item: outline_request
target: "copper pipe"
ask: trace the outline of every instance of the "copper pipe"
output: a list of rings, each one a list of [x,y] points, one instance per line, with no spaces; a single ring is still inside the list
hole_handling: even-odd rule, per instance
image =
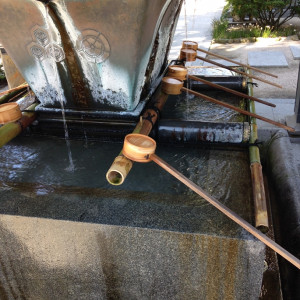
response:
[[[181,90],[200,97],[204,99],[217,104],[228,108],[236,111],[243,114],[253,117],[282,128],[287,130],[293,132],[296,130],[293,128],[277,122],[261,116],[241,109],[235,106],[229,104],[210,97],[205,95],[191,90],[184,87],[182,87]]]
[[[263,234],[258,230],[239,216],[206,192],[186,177],[164,161],[155,154],[151,154],[150,159],[191,189],[206,200],[224,214],[232,220],[254,236],[266,245],[272,249],[283,257],[299,269],[300,269],[300,260],[269,238]]]
[[[275,107],[277,106],[273,104],[263,100],[239,92],[225,87],[211,82],[197,77],[192,75],[188,75],[188,77],[196,81],[199,81],[204,83],[215,88],[220,89],[225,91],[236,95],[241,97],[250,99],[254,101],[259,102],[266,105],[273,107]]]

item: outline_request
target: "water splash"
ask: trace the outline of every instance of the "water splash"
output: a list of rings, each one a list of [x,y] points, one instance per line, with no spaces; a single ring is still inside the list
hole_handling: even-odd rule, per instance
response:
[[[186,0],[184,0],[184,12],[185,26],[185,38],[187,41],[187,31],[188,33],[187,28],[187,11],[186,4]]]
[[[64,131],[66,144],[67,148],[69,162],[69,166],[64,169],[69,172],[74,172],[75,168],[71,150],[71,146],[69,136],[68,128],[65,115],[65,111],[63,97],[62,93],[61,88],[58,88],[58,99],[60,103],[63,121]],[[49,60],[54,63],[53,64],[54,75],[58,83],[59,82],[60,84],[60,79],[54,57],[55,57],[55,51],[54,47],[50,47],[49,49],[52,53],[50,58],[49,56]],[[49,22],[50,18],[49,13],[49,9],[47,5],[45,5],[46,14],[45,15],[45,20],[47,27],[49,30],[49,36],[50,42],[53,46],[54,40],[52,35],[52,31],[50,29]]]

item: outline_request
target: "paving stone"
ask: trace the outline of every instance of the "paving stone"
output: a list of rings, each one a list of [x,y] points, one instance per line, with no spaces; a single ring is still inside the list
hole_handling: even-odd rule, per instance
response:
[[[238,65],[222,59],[216,59],[218,60],[212,59],[211,60],[215,62],[229,67],[238,66]],[[204,62],[203,66],[214,66],[216,65],[206,62]],[[240,60],[236,60],[237,62],[241,62]]]
[[[259,67],[288,67],[288,63],[283,52],[279,51],[251,51],[253,52],[248,52],[248,62],[250,66]]]
[[[295,60],[299,60],[300,58],[300,45],[291,45],[290,48],[292,53]]]

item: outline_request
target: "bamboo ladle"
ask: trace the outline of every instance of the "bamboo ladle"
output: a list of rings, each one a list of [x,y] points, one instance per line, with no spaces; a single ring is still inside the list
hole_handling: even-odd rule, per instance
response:
[[[186,80],[186,76],[187,76],[192,79],[221,90],[234,94],[243,98],[247,98],[252,100],[272,107],[276,107],[276,105],[268,102],[249,95],[245,94],[239,92],[211,82],[198,77],[192,75],[188,75],[188,71],[187,68],[183,67],[173,66],[169,66],[167,76],[176,78],[180,80]]]
[[[130,134],[125,137],[122,153],[129,159],[135,161],[144,163],[153,161],[165,170],[214,206],[228,217],[276,252],[287,260],[299,269],[300,269],[300,260],[269,238],[263,234],[239,216],[206,192],[178,171],[164,161],[155,154],[156,146],[156,142],[150,137],[140,134]]]
[[[265,122],[269,123],[287,130],[291,132],[295,132],[295,129],[293,128],[272,120],[253,113],[247,111],[239,108],[235,106],[229,104],[218,100],[208,96],[183,87],[183,83],[182,81],[175,78],[169,77],[164,77],[162,80],[162,91],[167,94],[174,95],[179,95],[183,91],[187,92],[194,95],[202,98],[206,100],[225,107],[236,111],[245,115],[247,115],[261,120]]]
[[[17,103],[13,102],[14,103],[8,103],[0,105],[0,124],[4,124],[14,122],[20,119],[21,119],[22,115],[19,105]]]
[[[279,88],[282,88],[282,86],[263,79],[259,77],[245,73],[245,72],[240,71],[228,66],[226,66],[217,62],[204,58],[200,56],[197,56],[197,51],[192,49],[190,49],[182,48],[180,54],[180,59],[182,60],[189,61],[191,62],[196,60],[197,58],[204,61],[220,67],[245,76],[251,78],[255,79],[257,80],[268,84]]]
[[[278,76],[271,73],[266,72],[257,68],[251,66],[247,64],[245,64],[235,61],[223,56],[207,51],[198,47],[198,43],[193,41],[183,41],[182,46],[182,48],[192,49],[197,51],[197,50],[206,54],[228,61],[237,65],[245,67],[249,69],[251,69],[269,76],[271,76],[275,78],[278,78]]]

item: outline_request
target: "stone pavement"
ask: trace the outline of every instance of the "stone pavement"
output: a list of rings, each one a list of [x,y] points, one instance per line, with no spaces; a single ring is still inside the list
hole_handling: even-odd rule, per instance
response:
[[[178,56],[181,48],[182,40],[192,40],[198,42],[202,49],[208,50],[210,46],[212,38],[212,28],[211,24],[214,19],[219,19],[221,15],[224,6],[226,2],[225,0],[213,0],[209,1],[205,0],[185,0],[183,4],[181,13],[178,22],[171,49],[169,56],[169,59],[176,59]]]
[[[294,106],[296,93],[298,74],[299,60],[295,59],[290,47],[295,47],[299,45],[300,41],[295,41],[288,38],[285,38],[280,41],[273,39],[262,39],[255,43],[233,44],[212,44],[210,50],[213,52],[235,60],[239,60],[243,63],[249,63],[248,58],[259,60],[259,56],[263,58],[267,56],[271,53],[279,54],[279,58],[275,55],[274,64],[267,66],[265,60],[259,65],[266,64],[260,67],[263,70],[277,75],[279,78],[273,78],[258,72],[253,72],[254,75],[278,84],[282,86],[282,89],[254,80],[258,85],[258,87],[254,87],[254,96],[275,103],[277,108],[271,108],[267,106],[256,103],[256,112],[261,115],[279,122],[285,122],[285,118],[294,113]],[[259,129],[275,129],[276,127],[262,121],[258,121]],[[256,62],[251,64],[257,66],[260,64]],[[281,64],[278,58],[282,59]]]

